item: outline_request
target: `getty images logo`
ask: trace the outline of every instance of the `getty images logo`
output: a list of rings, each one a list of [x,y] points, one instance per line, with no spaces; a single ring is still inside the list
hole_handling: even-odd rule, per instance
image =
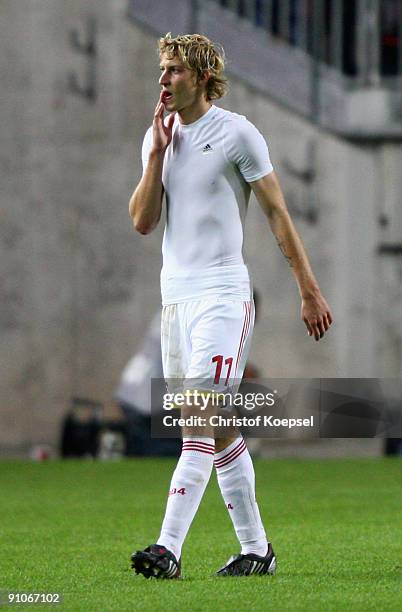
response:
[[[208,144],[202,149],[202,152],[203,154],[207,154],[213,151],[213,148]]]

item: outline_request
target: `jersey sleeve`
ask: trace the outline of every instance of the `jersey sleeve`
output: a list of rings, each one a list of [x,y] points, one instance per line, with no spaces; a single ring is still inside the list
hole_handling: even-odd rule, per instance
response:
[[[253,124],[243,117],[239,117],[234,123],[234,125],[229,125],[228,135],[226,139],[226,152],[229,159],[232,163],[236,164],[245,181],[250,182],[255,181],[272,172],[273,168],[271,161],[267,144],[263,136]]]
[[[144,137],[142,148],[142,159],[143,175],[144,175],[147,165],[148,165],[149,157],[152,145],[152,127],[153,126],[149,127]]]

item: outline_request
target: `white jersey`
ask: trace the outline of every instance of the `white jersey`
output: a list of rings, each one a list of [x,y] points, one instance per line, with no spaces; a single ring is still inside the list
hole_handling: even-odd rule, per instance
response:
[[[166,224],[162,248],[163,262],[161,277],[162,301],[164,305],[216,296],[246,300],[250,299],[250,283],[242,252],[244,225],[250,194],[249,183],[265,176],[273,170],[265,140],[256,127],[244,117],[213,105],[199,120],[187,125],[181,124],[177,115],[174,122],[172,140],[165,153],[162,178],[167,203]],[[152,127],[145,134],[142,152],[143,167],[145,172],[152,143]]]

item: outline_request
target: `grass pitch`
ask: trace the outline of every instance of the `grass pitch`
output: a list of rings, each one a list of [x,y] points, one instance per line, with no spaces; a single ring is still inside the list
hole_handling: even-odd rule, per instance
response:
[[[216,578],[212,575],[239,547],[213,475],[183,550],[183,581],[156,581],[133,575],[129,567],[129,558],[132,551],[154,542],[158,535],[174,460],[139,459],[112,463],[68,461],[37,464],[25,462],[0,462],[0,543],[0,591],[62,593],[63,601],[56,609],[72,611],[200,610],[204,611],[303,610],[310,611],[367,610],[384,611],[402,609],[402,496],[402,461],[397,459],[331,460],[256,460],[257,492],[261,513],[278,558],[278,571],[276,577]],[[49,609],[42,605],[19,606],[18,610]]]

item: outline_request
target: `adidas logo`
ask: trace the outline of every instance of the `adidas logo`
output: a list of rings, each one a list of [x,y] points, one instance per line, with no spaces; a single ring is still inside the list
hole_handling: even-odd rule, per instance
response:
[[[209,153],[213,151],[213,149],[208,143],[202,150],[203,154],[205,154]]]

